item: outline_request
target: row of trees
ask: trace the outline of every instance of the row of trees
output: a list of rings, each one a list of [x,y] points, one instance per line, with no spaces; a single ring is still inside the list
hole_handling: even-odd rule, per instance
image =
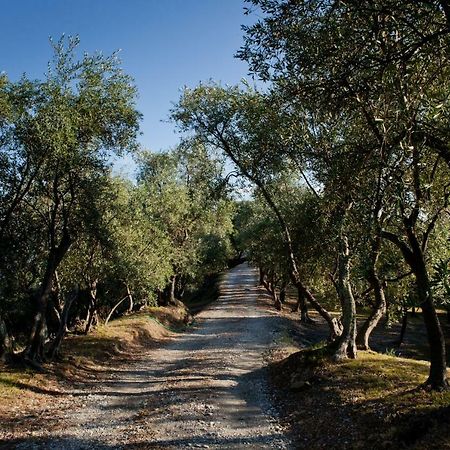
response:
[[[69,326],[87,333],[101,316],[108,321],[113,312],[150,304],[175,302],[187,288],[200,284],[205,275],[224,268],[231,253],[230,235],[233,204],[229,199],[222,177],[222,161],[208,155],[203,144],[193,141],[168,152],[157,154],[141,151],[136,143],[140,117],[135,105],[136,90],[130,77],[123,73],[116,55],[105,57],[100,54],[77,57],[78,38],[53,42],[54,56],[44,80],[31,80],[25,77],[15,83],[2,76],[0,84],[0,356],[24,347],[23,356],[32,364],[40,364],[46,357],[56,355]],[[138,159],[138,181],[134,183],[111,174],[111,157],[132,152]]]
[[[415,1],[377,0],[366,2],[347,0],[250,0],[249,14],[255,8],[261,18],[254,25],[245,28],[245,43],[237,56],[249,63],[251,73],[269,84],[264,93],[245,85],[225,88],[213,83],[186,90],[171,114],[180,128],[212,149],[219,149],[232,160],[242,175],[256,187],[257,196],[265,202],[255,210],[253,227],[263,232],[259,239],[251,240],[251,253],[264,272],[266,283],[279,286],[282,292],[288,279],[298,290],[300,303],[313,306],[328,323],[336,360],[357,356],[357,344],[367,349],[370,333],[386,309],[386,303],[405,304],[406,297],[421,307],[429,342],[431,366],[427,384],[436,389],[447,388],[445,340],[435,307],[439,295],[447,302],[449,249],[450,143],[449,127],[450,5],[447,1]],[[341,320],[330,314],[319,300],[321,293],[331,293],[326,284],[333,286],[342,311]],[[356,301],[364,299],[372,306],[372,312],[360,331],[356,330]],[[270,219],[257,209],[270,208]]]

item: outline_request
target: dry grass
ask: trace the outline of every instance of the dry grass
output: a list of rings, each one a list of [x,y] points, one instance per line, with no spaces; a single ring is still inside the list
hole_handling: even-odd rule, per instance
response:
[[[430,448],[450,448],[450,392],[429,392],[419,387],[427,378],[428,363],[370,352],[360,352],[358,359],[345,361],[341,363],[332,363],[324,346],[293,353],[289,356],[281,354],[272,355],[276,361],[271,364],[272,377],[279,390],[280,400],[284,406],[284,417],[290,424],[297,437],[300,447],[315,448]]]
[[[174,332],[181,331],[186,327],[190,320],[188,313],[182,308],[160,307],[152,307],[135,314],[123,317],[108,324],[108,326],[101,325],[92,333],[86,336],[71,336],[64,341],[62,349],[64,355],[68,358],[94,363],[104,363],[113,357],[126,356],[131,353],[135,355],[154,347],[167,338]]]
[[[39,373],[20,365],[13,366],[0,365],[0,422],[14,424],[37,417],[54,407],[54,396],[60,397],[58,404],[64,403],[65,387],[73,382],[97,377],[112,364],[123,363],[142,356],[150,349],[161,344],[161,342],[170,338],[175,332],[183,330],[192,318],[183,308],[160,307],[162,308],[153,308],[113,321],[107,326],[101,326],[87,336],[70,336],[62,343],[62,360],[44,365],[45,372]]]

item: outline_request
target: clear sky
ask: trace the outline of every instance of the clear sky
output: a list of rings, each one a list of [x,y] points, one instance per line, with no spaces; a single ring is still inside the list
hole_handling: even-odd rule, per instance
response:
[[[212,79],[229,84],[236,83],[247,76],[247,65],[232,56],[242,44],[241,24],[249,23],[249,18],[243,15],[244,0],[0,0],[0,71],[5,71],[12,80],[16,79],[24,73],[33,78],[41,78],[46,70],[46,65],[51,56],[51,49],[48,41],[49,35],[57,39],[63,34],[81,36],[81,50],[91,53],[99,49],[108,55],[119,48],[125,71],[135,79],[139,92],[138,108],[144,115],[141,130],[143,134],[140,139],[143,146],[156,151],[174,146],[178,140],[173,124],[161,122],[167,119],[172,102],[176,102],[184,85],[195,86],[201,81]]]

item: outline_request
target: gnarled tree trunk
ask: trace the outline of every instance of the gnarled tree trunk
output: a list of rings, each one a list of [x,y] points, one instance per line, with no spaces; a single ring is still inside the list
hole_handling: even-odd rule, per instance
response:
[[[418,257],[416,271],[413,271],[416,277],[417,292],[424,319],[430,350],[430,372],[426,384],[432,388],[439,390],[448,388],[448,383],[446,369],[446,353],[445,340],[433,301],[432,292],[429,279],[424,260]]]
[[[362,350],[369,350],[369,339],[372,332],[375,328],[386,310],[386,302],[383,284],[379,278],[377,268],[376,266],[379,258],[381,243],[381,238],[378,237],[373,243],[372,248],[371,268],[370,269],[368,280],[373,290],[375,299],[375,303],[371,313],[358,331],[356,339],[357,347]]]
[[[8,332],[6,324],[3,318],[0,315],[0,359],[5,361],[12,352],[12,342]]]
[[[272,289],[272,294],[275,308],[279,311],[281,311],[282,307],[282,304],[276,290],[275,286],[273,286]]]
[[[357,354],[356,341],[356,307],[350,283],[350,254],[349,250],[348,239],[346,235],[342,234],[340,238],[338,270],[339,276],[338,282],[339,296],[341,301],[343,317],[342,323],[343,327],[342,333],[338,341],[338,345],[334,355],[334,359],[339,361],[348,357],[352,358],[356,358]]]
[[[49,353],[51,359],[52,359],[59,355],[60,346],[64,338],[65,334],[67,330],[67,324],[70,308],[71,306],[78,296],[79,291],[78,286],[68,295],[64,304],[61,316],[61,320],[58,332],[53,342]]]
[[[87,335],[94,324],[97,316],[97,287],[98,279],[94,279],[90,284],[88,295],[89,295],[89,299],[88,314],[86,320],[86,324],[84,332]]]
[[[448,388],[448,383],[446,371],[446,353],[445,340],[433,301],[431,286],[424,255],[420,244],[410,222],[410,219],[404,219],[405,225],[405,230],[408,238],[409,246],[395,234],[383,230],[382,236],[396,245],[402,253],[406,262],[410,267],[415,277],[415,282],[419,301],[426,329],[430,352],[430,369],[429,376],[426,382],[432,389],[439,390]]]
[[[34,297],[36,299],[37,309],[33,322],[28,344],[24,352],[25,359],[32,363],[41,363],[44,359],[44,345],[48,336],[47,323],[47,313],[49,297],[52,289],[52,285],[57,268],[70,247],[71,240],[66,230],[63,234],[60,244],[56,247],[51,248],[47,260],[47,264],[41,285]]]

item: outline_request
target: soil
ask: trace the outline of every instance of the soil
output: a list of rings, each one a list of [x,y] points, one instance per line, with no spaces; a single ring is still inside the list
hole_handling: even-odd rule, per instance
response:
[[[287,431],[280,423],[268,383],[266,357],[283,337],[288,319],[280,316],[266,303],[263,291],[257,285],[257,273],[245,263],[229,271],[222,281],[220,298],[196,317],[195,322],[187,332],[171,335],[171,339],[145,353],[139,353],[131,360],[119,360],[106,371],[99,371],[89,378],[61,386],[53,392],[53,403],[41,408],[37,405],[32,414],[24,417],[18,410],[14,420],[3,424],[0,433],[4,448],[39,449],[197,448],[294,448]]]

